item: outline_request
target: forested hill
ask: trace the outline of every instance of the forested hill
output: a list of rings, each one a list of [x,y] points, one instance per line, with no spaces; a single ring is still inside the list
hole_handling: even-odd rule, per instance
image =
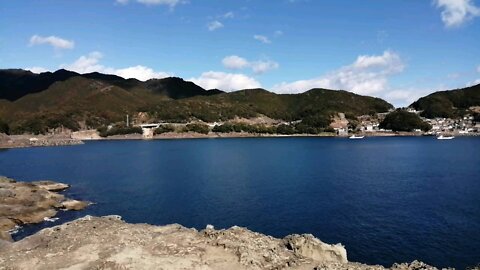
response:
[[[95,128],[124,120],[127,113],[136,121],[140,114],[143,121],[152,121],[185,122],[198,120],[207,122],[224,121],[238,117],[249,118],[263,115],[275,119],[290,121],[302,120],[305,125],[317,128],[325,128],[338,112],[346,113],[347,118],[354,119],[360,115],[389,111],[393,106],[382,99],[354,94],[350,92],[324,89],[315,89],[299,94],[276,94],[263,89],[249,89],[226,93],[219,90],[206,90],[192,82],[185,81],[180,78],[155,79],[144,82],[133,79],[127,80],[117,76],[98,73],[80,74],[64,70],[48,73],[36,74],[22,70],[0,70],[0,120],[9,124],[13,133],[36,132],[44,132],[49,129],[62,126],[74,130],[85,128]]]
[[[163,95],[174,99],[190,97],[198,95],[209,95],[212,93],[219,93],[218,90],[210,92],[191,82],[185,81],[180,78],[173,77],[161,79],[152,79],[144,82],[134,79],[127,79],[114,75],[104,74],[96,72],[84,74],[81,74],[63,69],[53,72],[46,72],[38,74],[26,70],[18,69],[4,69],[0,71],[0,99],[4,99],[14,101],[26,95],[41,92],[48,89],[54,82],[61,82],[74,77],[82,77],[87,79],[91,79],[103,82],[120,87],[127,90],[138,89],[145,89],[155,93]]]
[[[473,107],[480,106],[480,84],[469,87],[453,90],[436,92],[421,98],[409,106],[418,110],[423,111],[421,115],[428,118],[443,117],[448,118],[459,117],[471,112],[469,108]]]

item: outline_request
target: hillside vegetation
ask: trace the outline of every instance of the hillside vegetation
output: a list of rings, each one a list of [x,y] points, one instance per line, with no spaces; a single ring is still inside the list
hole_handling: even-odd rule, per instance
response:
[[[385,118],[380,124],[380,128],[389,130],[398,131],[402,131],[411,132],[417,129],[424,131],[428,131],[432,128],[429,124],[423,121],[417,114],[408,112],[404,110],[399,109],[395,111],[388,114]]]
[[[468,108],[475,106],[480,106],[480,84],[462,89],[436,92],[421,98],[417,101],[411,104],[410,107],[423,111],[421,115],[428,118],[433,118],[437,117],[450,118],[460,117],[468,113],[470,113]]]
[[[134,120],[138,113],[143,112],[143,121],[156,122],[185,122],[196,121],[213,122],[224,121],[236,118],[251,118],[263,115],[273,119],[288,121],[302,121],[295,127],[299,130],[320,131],[328,127],[332,117],[339,112],[345,113],[347,118],[354,119],[359,115],[389,111],[393,106],[382,99],[358,95],[348,92],[323,89],[313,89],[301,94],[276,94],[263,89],[250,89],[227,93],[217,90],[206,90],[195,84],[179,78],[156,79],[143,82],[133,79],[127,80],[117,76],[94,73],[80,75],[73,72],[62,70],[52,73],[35,74],[25,71],[0,71],[4,81],[16,82],[8,88],[0,88],[0,96],[9,98],[0,99],[0,119],[9,124],[11,133],[43,133],[52,128],[64,127],[73,130],[84,128],[98,128],[113,123],[124,121],[126,114],[130,115]],[[49,83],[44,90],[38,90]],[[58,79],[52,82],[52,76]],[[4,75],[11,73],[11,77]],[[29,85],[25,89],[22,85]]]
[[[273,93],[263,89],[249,89],[228,93],[224,93],[211,96],[201,96],[173,101],[166,101],[146,109],[154,118],[172,121],[179,121],[194,118],[208,122],[231,119],[236,116],[246,118],[254,117],[260,114],[275,119],[281,119],[287,121],[303,120],[312,122],[319,121],[329,121],[332,115],[339,112],[344,112],[349,117],[387,111],[394,106],[380,99],[371,97],[357,95],[349,92],[323,89],[313,89],[305,93],[292,95],[282,95]]]

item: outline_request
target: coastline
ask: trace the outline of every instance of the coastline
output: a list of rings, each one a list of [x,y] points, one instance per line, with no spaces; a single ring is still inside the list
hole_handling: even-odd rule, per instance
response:
[[[241,132],[221,133],[213,133],[205,134],[190,132],[181,133],[171,132],[153,136],[150,138],[146,138],[139,134],[116,135],[107,137],[93,136],[90,135],[86,136],[70,134],[71,135],[12,135],[8,136],[0,133],[0,149],[36,147],[61,146],[81,145],[86,141],[131,140],[168,140],[191,139],[205,139],[228,138],[295,138],[310,137],[347,138],[350,136],[341,136],[331,133],[309,134],[293,134],[289,135],[279,134],[261,134]],[[360,134],[367,138],[370,137],[434,137],[434,135],[430,135],[412,132],[370,132]],[[476,137],[480,135],[476,133],[454,135],[458,137]]]
[[[58,211],[81,210],[88,206],[89,202],[75,200],[58,193],[69,188],[70,185],[47,180],[28,182],[20,182],[6,177],[0,176],[0,240],[13,241],[9,233],[21,226],[28,224],[36,224],[51,220],[56,216]]]
[[[31,269],[32,264],[37,269],[196,269],[293,269],[304,270],[308,269],[321,270],[333,269],[342,270],[412,270],[417,269],[434,270],[439,269],[419,261],[410,263],[394,264],[388,268],[378,265],[370,265],[348,261],[346,248],[341,244],[327,244],[310,234],[292,234],[280,239],[236,226],[226,229],[216,229],[211,225],[200,231],[177,224],[159,226],[146,224],[133,224],[123,221],[120,216],[111,215],[102,217],[86,216],[73,221],[42,230],[17,242],[11,243],[0,241],[0,269]]]
[[[10,135],[0,134],[0,149],[19,148],[36,147],[59,146],[80,145],[85,143],[82,140],[74,139],[68,136],[62,135],[27,135],[29,134],[21,135]]]

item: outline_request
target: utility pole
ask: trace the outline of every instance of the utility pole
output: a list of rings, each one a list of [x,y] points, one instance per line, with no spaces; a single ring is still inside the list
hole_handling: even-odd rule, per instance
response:
[[[127,114],[126,122],[126,126],[129,127],[129,115]]]

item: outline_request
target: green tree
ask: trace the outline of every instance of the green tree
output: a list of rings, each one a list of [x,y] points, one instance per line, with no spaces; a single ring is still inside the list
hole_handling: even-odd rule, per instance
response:
[[[277,126],[277,132],[278,134],[289,135],[295,134],[296,132],[295,128],[293,126],[284,124],[280,124],[282,125]]]
[[[381,123],[380,123],[379,127],[385,129],[396,131],[405,131],[410,132],[416,129],[420,129],[424,131],[427,131],[431,129],[430,125],[422,120],[419,116],[414,113],[411,113],[404,110],[396,110],[396,111],[389,113]]]
[[[209,126],[205,124],[197,123],[193,123],[191,124],[187,124],[184,129],[185,132],[194,132],[204,134],[208,134],[210,131]]]

